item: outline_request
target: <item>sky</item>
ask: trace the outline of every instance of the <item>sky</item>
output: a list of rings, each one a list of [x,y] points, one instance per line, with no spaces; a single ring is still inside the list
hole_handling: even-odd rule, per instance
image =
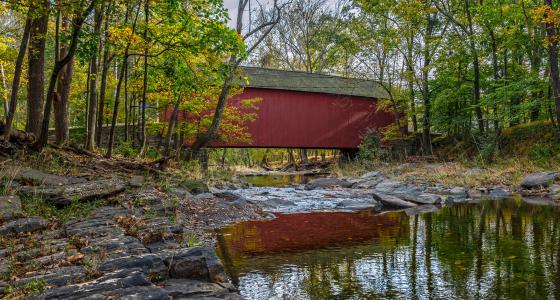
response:
[[[237,9],[239,0],[224,0],[224,5],[228,10],[230,19],[228,23],[229,27],[234,28],[235,26],[235,22],[237,14]]]

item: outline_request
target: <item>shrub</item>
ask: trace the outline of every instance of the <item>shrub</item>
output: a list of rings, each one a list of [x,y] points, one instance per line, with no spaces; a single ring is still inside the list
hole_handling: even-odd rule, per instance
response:
[[[125,157],[133,157],[137,155],[138,154],[131,141],[127,141],[125,142],[121,142],[117,148],[116,151],[117,153],[122,155]]]
[[[359,150],[358,154],[359,158],[367,160],[373,160],[379,158],[380,154],[381,140],[378,132],[374,129],[369,129],[363,137],[362,142],[359,146]]]

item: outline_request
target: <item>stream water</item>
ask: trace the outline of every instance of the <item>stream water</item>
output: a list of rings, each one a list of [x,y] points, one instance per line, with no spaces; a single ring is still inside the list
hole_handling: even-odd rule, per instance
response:
[[[219,233],[217,250],[232,281],[239,285],[242,296],[247,299],[463,299],[527,299],[560,298],[560,208],[555,206],[542,206],[529,203],[520,198],[506,200],[469,202],[445,207],[434,213],[410,216],[400,212],[376,213],[369,209],[351,212],[276,213],[277,218],[272,220],[246,221],[223,228]]]

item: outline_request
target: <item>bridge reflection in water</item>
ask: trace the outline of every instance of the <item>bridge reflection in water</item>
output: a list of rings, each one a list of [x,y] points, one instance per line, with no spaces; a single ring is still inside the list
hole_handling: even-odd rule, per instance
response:
[[[275,220],[243,222],[223,229],[219,235],[218,251],[232,279],[238,283],[243,296],[248,299],[314,299],[443,298],[447,299],[482,298],[522,298],[527,299],[560,298],[560,211],[559,207],[537,206],[513,199],[505,201],[486,201],[447,207],[435,213],[409,217],[399,212],[376,215],[368,211],[353,213],[317,213],[281,215]]]

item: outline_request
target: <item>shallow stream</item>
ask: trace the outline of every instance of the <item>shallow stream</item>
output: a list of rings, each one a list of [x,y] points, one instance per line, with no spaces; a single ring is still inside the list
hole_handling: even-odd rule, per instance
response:
[[[462,299],[468,298],[483,299],[527,299],[560,298],[560,207],[530,204],[520,198],[505,200],[475,201],[447,206],[433,213],[409,216],[402,212],[375,213],[370,209],[348,212],[275,213],[276,219],[243,222],[226,227],[219,232],[217,249],[228,274],[239,287],[243,298],[250,299]]]

